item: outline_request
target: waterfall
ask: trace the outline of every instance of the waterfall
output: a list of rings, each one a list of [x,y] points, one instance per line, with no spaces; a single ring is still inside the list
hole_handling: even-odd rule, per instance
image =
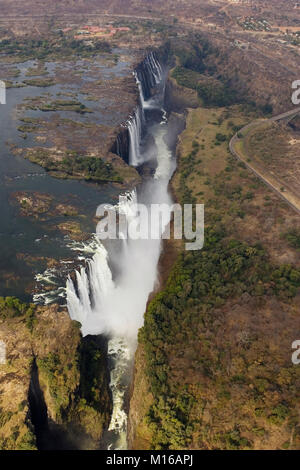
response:
[[[130,147],[129,148],[129,164],[135,167],[139,166],[141,162],[141,147],[140,149],[141,144],[143,128],[145,119],[142,107],[138,106],[135,111],[132,117],[128,120],[129,143]]]
[[[145,105],[147,101],[152,97],[153,91],[162,81],[163,75],[161,66],[154,52],[150,52],[146,57],[143,62],[139,65],[135,71],[136,82],[137,82],[140,93],[141,103]]]
[[[136,83],[138,86],[140,101],[143,110],[146,106],[146,100],[144,94],[142,83],[140,80],[139,76],[136,70],[135,69],[134,74],[133,72],[136,82]]]
[[[118,265],[121,274],[118,278],[118,282],[114,282],[109,262],[108,251],[100,241],[92,259],[87,260],[86,265],[76,272],[76,279],[74,283],[69,275],[66,288],[67,298],[67,304],[71,319],[79,321],[82,325],[82,335],[92,335],[105,334],[113,336],[120,335],[135,338],[137,329],[142,326],[144,309],[147,301],[143,290],[136,295],[136,287],[141,280],[141,273],[147,281],[144,286],[147,291],[152,288],[155,281],[156,273],[151,270],[151,274],[147,273],[147,269],[151,267],[152,259],[149,266],[143,259],[143,251],[151,246],[151,241],[127,239],[124,233],[118,246],[112,242],[110,257],[112,262]],[[120,197],[119,204],[115,206],[117,213],[126,217],[128,223],[135,221],[137,225],[141,219],[137,207],[137,194],[134,190]],[[139,311],[139,315],[133,315],[130,309],[129,298],[134,307]],[[136,270],[132,270],[132,262],[136,266]]]
[[[83,335],[92,335],[105,334],[108,338],[108,355],[111,379],[110,385],[113,399],[113,411],[110,426],[103,439],[108,449],[126,449],[127,416],[124,408],[136,345],[138,329],[143,325],[143,318],[149,295],[154,289],[157,278],[157,267],[161,249],[161,239],[130,239],[123,233],[118,240],[105,241],[105,246],[98,240],[94,257],[86,261],[86,266],[77,271],[74,281],[69,275],[66,288],[68,308],[71,318],[80,322]],[[135,73],[140,95],[140,104],[128,121],[129,145],[129,161],[131,165],[138,166],[144,162],[145,156],[141,145],[146,124],[149,128],[147,133],[152,135],[157,156],[157,167],[154,178],[144,183],[138,194],[136,190],[122,195],[115,210],[129,222],[142,225],[143,217],[149,217],[138,210],[138,201],[148,205],[155,203],[172,203],[168,190],[168,183],[174,169],[174,160],[166,142],[166,137],[168,130],[168,122],[163,107],[163,96],[158,91],[160,85],[164,85],[162,70],[156,55],[150,52]],[[156,107],[160,112],[161,120],[157,121],[158,111],[152,115],[155,123],[146,121],[144,110],[150,113],[154,106],[148,106],[151,99],[150,91],[156,87]],[[161,235],[165,227],[160,227]]]
[[[138,67],[134,70],[133,74],[135,78],[139,93],[139,103],[133,114],[128,120],[126,124],[129,136],[129,165],[136,167],[143,163],[143,157],[141,149],[141,143],[146,123],[145,110],[158,106],[153,95],[158,95],[158,90],[160,85],[163,84],[162,95],[164,92],[164,88],[163,71],[155,52],[150,52]],[[114,148],[114,151],[123,158],[124,153],[120,145],[120,139],[118,135]]]
[[[95,306],[100,314],[104,306],[102,302],[105,295],[113,289],[114,285],[112,279],[112,274],[108,264],[108,253],[102,244],[98,241],[98,247],[92,259],[88,259],[86,268],[81,266],[80,271],[76,271],[76,288],[70,276],[68,276],[66,287],[67,303],[68,310],[71,318],[82,324],[82,332],[84,336],[88,334],[98,334],[97,327],[95,332],[95,320],[98,324],[99,318],[95,318]]]

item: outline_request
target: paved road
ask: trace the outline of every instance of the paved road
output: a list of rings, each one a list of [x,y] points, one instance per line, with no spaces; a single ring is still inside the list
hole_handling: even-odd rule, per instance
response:
[[[229,147],[230,151],[236,158],[244,163],[248,169],[249,169],[261,180],[269,187],[282,199],[300,215],[300,208],[296,205],[279,190],[268,180],[266,176],[262,175],[260,172],[255,169],[246,161],[238,153],[235,149],[235,145],[238,140],[237,132],[232,138],[229,143]],[[296,114],[300,113],[300,107],[298,107],[286,112],[268,119],[271,121],[279,121],[292,116]],[[243,132],[251,127],[258,126],[265,122],[269,121],[268,120],[262,120],[258,121],[255,121],[248,124],[242,128],[239,132],[243,133]]]
[[[291,110],[276,116],[275,116],[269,119],[272,121],[278,121],[287,118],[287,117],[291,117],[299,113],[300,113],[300,107],[298,107]]]

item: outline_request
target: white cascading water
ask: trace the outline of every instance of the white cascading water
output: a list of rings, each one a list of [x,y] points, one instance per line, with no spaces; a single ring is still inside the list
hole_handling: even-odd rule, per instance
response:
[[[141,146],[142,134],[145,120],[143,107],[138,106],[135,111],[132,117],[128,121],[128,128],[130,145],[129,152],[129,165],[136,167],[142,163],[141,158]]]
[[[134,75],[136,82],[138,86],[139,94],[140,98],[141,106],[143,110],[147,107],[147,102],[144,96],[142,85],[141,81],[140,80],[137,72],[135,70],[133,74]]]
[[[163,78],[163,74],[162,69],[160,65],[153,52],[146,57],[144,61],[144,65],[148,72],[149,82],[150,82],[150,86],[153,90],[157,86],[161,84]],[[153,101],[151,98],[147,100],[147,99],[144,93],[143,86],[141,79],[138,72],[134,71],[135,80],[138,86],[140,98],[141,105],[143,109],[148,109],[153,107]]]
[[[156,107],[160,104],[151,99],[146,99],[143,89],[143,86],[137,70],[133,72],[139,91],[139,98],[140,102],[134,113],[130,118],[127,123],[130,144],[129,151],[129,165],[136,167],[143,163],[143,157],[141,154],[141,144],[144,125],[145,127],[145,110]],[[162,67],[152,51],[146,57],[143,63],[152,89],[160,85],[163,79]]]
[[[149,295],[154,289],[157,278],[157,267],[161,249],[161,238],[153,240],[129,239],[110,241],[106,249],[99,240],[95,255],[87,261],[86,268],[76,272],[76,284],[69,276],[66,287],[68,308],[71,318],[81,323],[83,336],[105,334],[110,338],[108,344],[108,357],[111,364],[111,387],[113,402],[113,411],[106,444],[108,449],[126,449],[127,417],[124,406],[136,343],[138,329],[143,325],[143,317]],[[141,202],[149,204],[156,203],[173,204],[168,191],[168,183],[176,165],[165,139],[168,127],[164,111],[161,107],[163,121],[150,127],[149,131],[154,138],[157,158],[157,166],[154,177],[144,185]],[[147,156],[142,154],[140,147],[142,134],[141,121],[144,111],[142,107],[130,121],[128,126],[130,138],[130,164],[137,166],[147,160]],[[117,208],[120,214],[124,214],[129,222],[134,220],[137,225],[142,222],[141,218],[145,216],[137,211],[137,194],[135,190],[121,198]],[[153,54],[149,54],[147,60],[149,73],[156,84],[163,80],[161,67]],[[110,265],[117,266],[117,272],[113,277]],[[145,102],[140,85],[141,105]],[[161,235],[166,227],[159,227]]]
[[[159,62],[156,58],[154,53],[152,52],[146,57],[145,61],[148,65],[152,73],[150,77],[154,79],[152,87],[153,86],[158,85],[162,80],[163,75],[161,66]]]
[[[151,89],[153,89],[162,83],[163,77],[163,72],[161,66],[159,62],[156,58],[153,52],[149,53],[143,63],[144,67],[147,71],[147,75],[149,84]],[[139,90],[141,104],[143,109],[150,109],[157,106],[157,100],[151,98],[147,98],[145,95],[143,85],[141,81],[142,79],[137,71],[135,71],[134,74]]]

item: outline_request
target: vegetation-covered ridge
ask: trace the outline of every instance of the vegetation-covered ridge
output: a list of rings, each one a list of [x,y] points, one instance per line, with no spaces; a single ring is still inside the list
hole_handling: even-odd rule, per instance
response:
[[[53,156],[53,151],[43,148],[36,147],[27,151],[25,156],[31,161],[40,165],[50,172],[52,176],[59,178],[68,178],[83,179],[87,181],[98,182],[113,182],[122,183],[122,178],[109,162],[105,162],[100,158],[93,156],[80,155],[75,151],[66,151],[63,155],[60,151],[55,159]]]
[[[225,51],[221,54],[219,49],[201,33],[196,33],[191,36],[188,42],[183,40],[179,46],[177,42],[170,42],[170,52],[175,58],[175,67],[172,69],[171,76],[180,86],[193,90],[197,93],[199,104],[210,107],[219,106],[227,106],[238,103],[244,103],[250,105],[258,111],[264,114],[271,113],[273,108],[268,99],[263,103],[257,103],[250,90],[245,86],[242,89],[239,85],[239,78],[237,68],[234,73],[220,72],[220,64],[226,63],[227,54]]]
[[[148,411],[147,420],[153,436],[152,444],[153,448],[185,448],[193,443],[195,433],[203,447],[235,449],[252,447],[249,431],[255,434],[257,426],[262,437],[267,431],[254,422],[256,417],[263,417],[267,424],[280,427],[284,423],[292,428],[297,422],[295,390],[297,375],[291,366],[274,372],[272,368],[274,358],[267,347],[260,353],[264,356],[254,379],[251,360],[258,351],[257,338],[242,331],[238,349],[236,374],[225,374],[229,354],[235,345],[228,344],[226,350],[218,350],[215,340],[225,326],[220,316],[220,309],[229,300],[252,296],[259,311],[267,304],[266,296],[275,295],[283,301],[295,296],[300,284],[300,270],[287,265],[275,267],[270,264],[266,253],[261,246],[251,246],[233,239],[227,239],[224,231],[206,230],[205,246],[201,253],[182,253],[171,273],[166,288],[149,304],[139,339],[145,348],[148,375],[152,394],[156,398]],[[201,416],[205,410],[207,395],[205,388],[206,379],[214,384],[218,401],[215,412],[233,398],[232,387],[239,388],[246,394],[253,417],[253,427],[249,430],[239,429],[238,425],[227,432],[220,432],[210,438],[209,426],[201,427]],[[188,368],[194,371],[200,383],[193,384],[178,382],[172,373],[172,363],[183,360],[188,353]],[[270,392],[281,391],[281,399],[268,403],[263,399]],[[183,341],[188,352],[177,348]]]
[[[0,297],[0,340],[5,344],[6,360],[0,366],[0,449],[5,450],[44,448],[46,438],[46,448],[51,448],[51,435],[59,429],[68,439],[72,448],[80,448],[80,438],[90,449],[95,446],[109,422],[111,407],[105,358],[105,344],[92,337],[82,339],[77,322],[71,321],[66,311],[55,306],[41,307],[26,304],[13,297],[5,298]],[[46,416],[40,401],[35,399],[36,395],[41,395],[46,407]],[[33,382],[33,367],[37,367],[38,383]],[[36,408],[39,419],[36,423]],[[40,423],[44,418],[45,422],[42,427]],[[14,394],[10,393],[13,386]]]
[[[25,38],[15,39],[14,38],[4,39],[1,42],[1,50],[3,54],[15,57],[18,60],[39,59],[41,60],[68,57],[73,55],[77,55],[81,57],[87,57],[101,53],[111,53],[111,45],[105,41],[98,40],[93,42],[93,44],[86,44],[85,42],[71,38],[65,37],[62,32],[61,34],[54,35],[49,39],[29,39]]]

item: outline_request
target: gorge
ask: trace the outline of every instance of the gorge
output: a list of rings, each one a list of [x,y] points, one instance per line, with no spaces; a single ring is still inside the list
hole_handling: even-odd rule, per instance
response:
[[[108,354],[111,370],[111,388],[113,403],[113,409],[111,421],[107,434],[104,439],[109,449],[126,449],[127,420],[126,403],[131,376],[138,329],[143,325],[143,317],[149,295],[154,289],[157,278],[157,265],[161,250],[161,240],[134,240],[126,238],[122,240],[110,240],[104,245],[99,240],[99,246],[94,255],[81,270],[76,272],[76,283],[69,276],[66,289],[68,310],[72,319],[81,323],[83,336],[105,334],[108,338]],[[143,183],[136,189],[121,197],[118,207],[118,213],[125,215],[128,220],[135,220],[136,224],[143,223],[139,218],[145,216],[137,211],[137,202],[147,205],[161,203],[172,204],[172,199],[168,191],[168,184],[175,167],[175,159],[170,145],[172,130],[168,122],[164,108],[164,94],[167,71],[166,67],[163,68],[155,54],[151,51],[137,68],[134,73],[139,91],[139,102],[134,113],[127,123],[129,147],[129,164],[136,167],[147,164],[151,169],[153,176],[143,178]],[[162,234],[164,226],[160,228]]]

